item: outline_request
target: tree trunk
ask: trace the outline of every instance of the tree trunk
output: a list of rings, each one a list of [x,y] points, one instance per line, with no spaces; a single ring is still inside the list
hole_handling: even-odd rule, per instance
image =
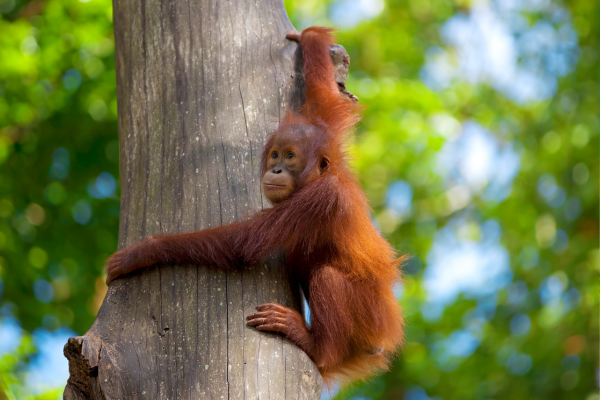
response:
[[[194,231],[232,222],[268,205],[260,191],[260,156],[266,136],[277,127],[288,106],[295,108],[302,103],[303,84],[297,44],[287,41],[284,34],[294,31],[281,0],[196,0],[115,0],[114,15],[119,114],[121,198],[119,249],[151,235]],[[245,318],[258,304],[273,301],[300,308],[298,288],[287,280],[277,256],[264,262],[239,273],[224,273],[201,266],[164,266],[112,282],[92,328],[84,336],[71,338],[64,348],[71,374],[63,395],[67,399],[280,399],[319,398],[322,385],[320,374],[308,356],[281,336],[260,332],[245,325]]]

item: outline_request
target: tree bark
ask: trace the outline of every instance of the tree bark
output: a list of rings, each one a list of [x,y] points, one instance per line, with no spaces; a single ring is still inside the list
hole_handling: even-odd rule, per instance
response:
[[[266,136],[276,128],[287,107],[295,109],[303,103],[304,90],[301,57],[297,44],[286,40],[284,34],[294,31],[281,0],[196,0],[119,0],[114,5],[120,148],[121,205],[119,249],[152,235],[193,231],[229,223],[268,206],[260,191],[260,156]],[[302,304],[298,288],[287,279],[278,256],[240,272],[224,273],[202,266],[162,266],[112,282],[94,324],[84,336],[71,338],[65,346],[65,355],[69,360],[70,377],[64,392],[65,399],[315,399],[321,395],[322,377],[308,356],[281,336],[258,331],[245,325],[245,316],[255,310],[256,305],[272,301],[299,309]],[[333,48],[331,57],[340,59],[337,80],[343,90],[349,59],[343,49]]]

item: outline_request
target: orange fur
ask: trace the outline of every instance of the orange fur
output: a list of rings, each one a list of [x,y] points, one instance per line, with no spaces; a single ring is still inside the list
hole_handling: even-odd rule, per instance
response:
[[[244,221],[221,227],[192,233],[151,238],[118,252],[109,259],[107,267],[108,282],[119,276],[153,264],[168,263],[196,263],[224,269],[233,269],[249,263],[256,263],[278,250],[284,250],[291,276],[299,282],[305,293],[311,310],[310,329],[294,310],[271,304],[259,306],[260,313],[247,317],[255,322],[259,317],[279,324],[253,323],[258,329],[280,331],[305,351],[317,364],[326,381],[364,379],[386,368],[402,342],[404,329],[401,310],[391,288],[400,281],[399,266],[403,260],[373,226],[367,199],[348,163],[346,137],[360,119],[360,107],[340,93],[334,78],[334,69],[328,50],[333,41],[330,28],[311,27],[302,32],[288,35],[289,39],[299,41],[303,51],[308,100],[299,113],[288,112],[279,128],[267,142],[262,160],[264,173],[271,146],[276,138],[287,138],[295,144],[308,162],[294,193],[286,199]],[[330,159],[330,167],[315,180],[309,179],[309,173],[317,168],[322,155]]]

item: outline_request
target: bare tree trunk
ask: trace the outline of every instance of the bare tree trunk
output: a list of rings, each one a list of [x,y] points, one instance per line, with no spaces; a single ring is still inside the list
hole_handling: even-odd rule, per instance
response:
[[[194,231],[232,222],[267,205],[260,192],[260,155],[266,135],[275,129],[287,106],[302,104],[302,89],[298,75],[297,44],[286,41],[285,34],[294,30],[280,0],[196,0],[115,0],[114,13],[119,113],[121,185],[120,249],[149,235]],[[306,354],[280,336],[262,333],[245,325],[245,316],[263,302],[274,301],[299,308],[298,289],[290,286],[277,259],[272,259],[241,273],[225,273],[198,266],[166,266],[112,282],[93,326],[84,336],[71,338],[65,347],[71,374],[63,396],[67,399],[256,399],[317,399],[323,385],[318,370]]]
[[[260,191],[260,154],[267,134],[276,128],[287,107],[295,109],[303,103],[304,89],[300,53],[296,44],[285,40],[285,34],[294,30],[280,0],[196,0],[165,0],[161,1],[121,0],[114,3],[120,141],[121,209],[119,243],[120,249],[150,235],[195,231],[228,223],[268,206]],[[280,336],[258,331],[245,325],[245,316],[255,310],[256,305],[271,301],[301,308],[299,289],[289,282],[277,256],[242,272],[224,273],[201,266],[163,266],[112,282],[92,328],[83,336],[71,338],[65,346],[65,356],[69,359],[70,377],[64,392],[64,399],[318,399],[323,379],[307,355]],[[332,54],[341,91],[353,97],[344,87],[349,59],[342,46],[334,46]]]

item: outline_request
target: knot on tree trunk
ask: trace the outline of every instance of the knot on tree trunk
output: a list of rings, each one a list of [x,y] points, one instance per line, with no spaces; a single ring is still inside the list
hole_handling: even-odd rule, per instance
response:
[[[346,84],[347,76],[349,71],[350,59],[349,55],[346,50],[343,46],[338,44],[333,44],[330,49],[330,53],[335,69],[335,79],[342,94],[356,102],[360,99],[356,96],[348,90],[347,91]]]

